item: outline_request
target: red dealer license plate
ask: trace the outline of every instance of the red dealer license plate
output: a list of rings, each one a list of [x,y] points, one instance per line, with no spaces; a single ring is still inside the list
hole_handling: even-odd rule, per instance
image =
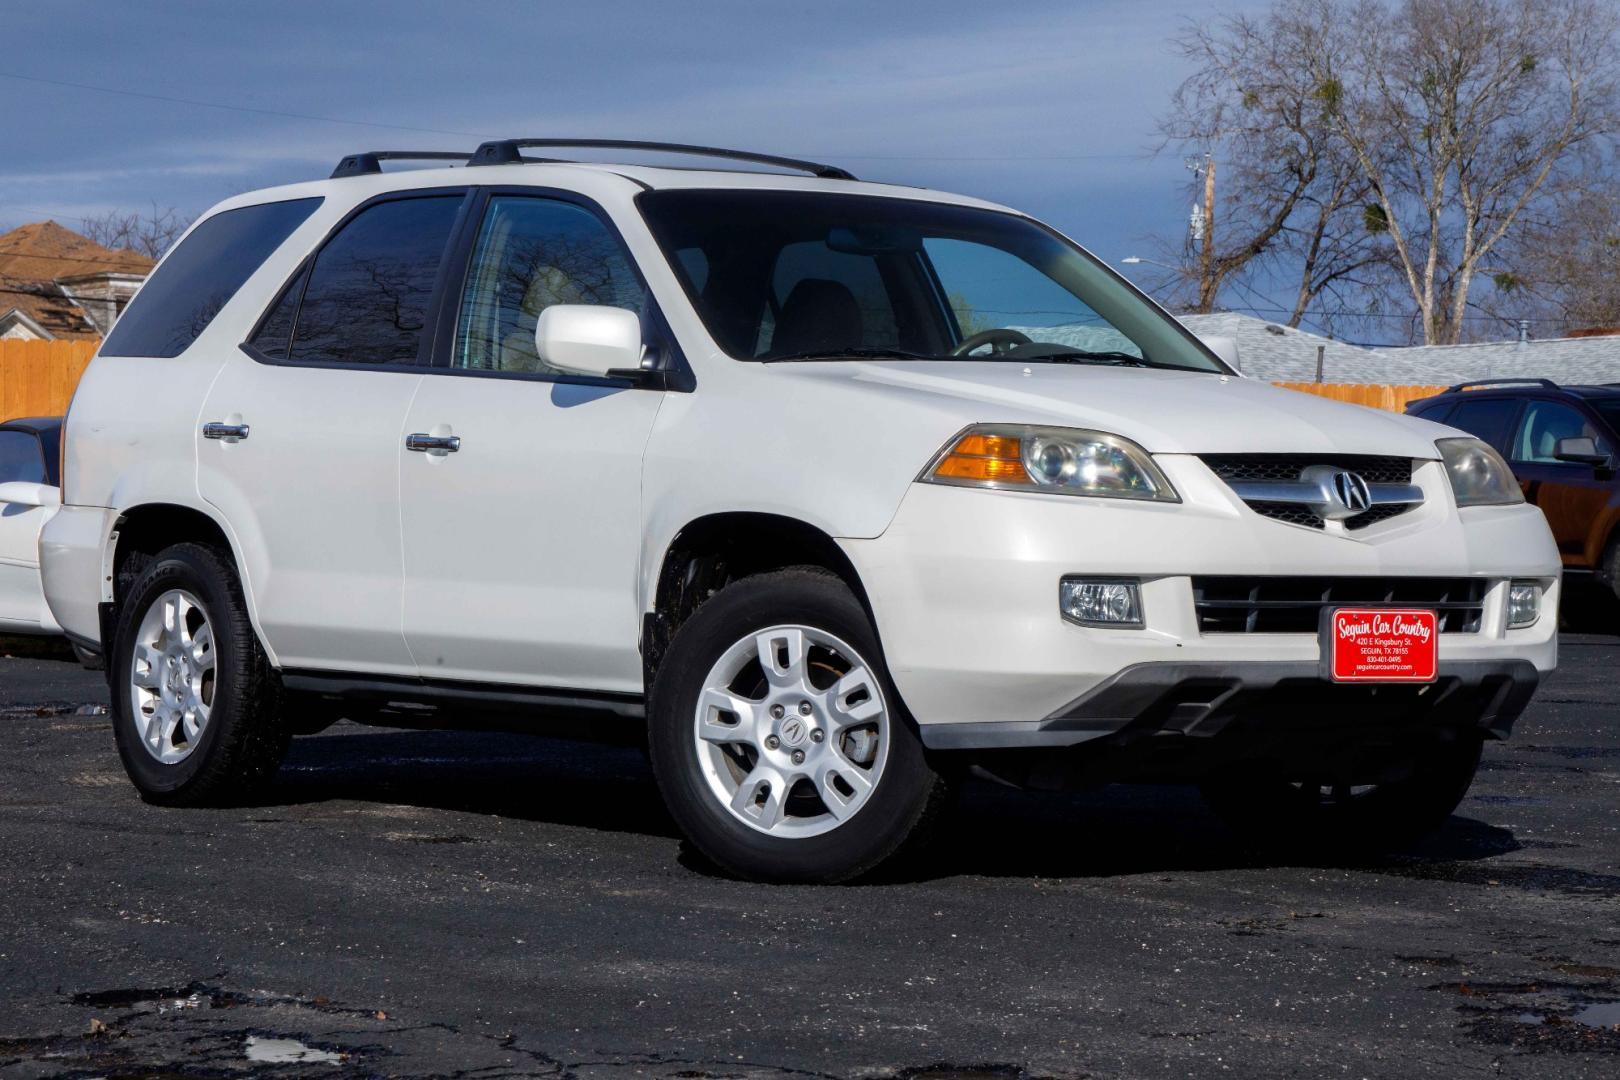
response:
[[[1374,609],[1341,608],[1332,610],[1327,620],[1324,653],[1331,679],[1336,682],[1377,682],[1426,683],[1437,678],[1438,619],[1432,610],[1378,608]]]

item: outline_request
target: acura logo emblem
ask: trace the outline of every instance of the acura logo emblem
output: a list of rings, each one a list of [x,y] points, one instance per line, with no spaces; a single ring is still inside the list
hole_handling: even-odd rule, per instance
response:
[[[1359,513],[1371,507],[1371,495],[1367,482],[1358,474],[1344,470],[1334,471],[1331,477],[1332,491],[1338,503],[1347,510],[1353,513]]]

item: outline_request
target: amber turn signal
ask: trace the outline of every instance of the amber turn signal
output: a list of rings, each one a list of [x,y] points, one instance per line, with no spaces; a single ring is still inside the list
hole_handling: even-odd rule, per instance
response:
[[[933,478],[940,479],[994,482],[1008,484],[1029,485],[1031,481],[1023,463],[1021,439],[1013,436],[978,433],[968,433],[960,438],[947,454],[943,456],[933,470]]]

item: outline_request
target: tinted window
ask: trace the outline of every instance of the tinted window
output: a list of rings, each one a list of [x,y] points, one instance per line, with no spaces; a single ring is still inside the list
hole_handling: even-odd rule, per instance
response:
[[[250,342],[259,352],[272,359],[285,360],[288,356],[294,321],[307,277],[307,267],[300,271],[285,289],[263,321],[259,329],[253,336]]]
[[[38,439],[32,433],[12,430],[0,430],[0,483],[18,481],[37,483],[46,482],[44,459]]]
[[[313,198],[264,204],[219,213],[198,225],[151,275],[113,329],[101,350],[104,354],[122,356],[173,357],[184,351],[237,292],[241,285],[280,244],[322,203],[321,199]]]
[[[497,196],[490,201],[480,233],[462,300],[452,365],[459,368],[535,373],[559,373],[536,354],[535,328],[540,313],[553,304],[613,305],[640,313],[645,294],[618,239],[598,217],[578,205],[541,198]]]
[[[1494,399],[1464,400],[1458,404],[1447,422],[1451,426],[1459,428],[1485,441],[1506,455],[1511,428],[1520,404],[1517,400],[1504,398]]]
[[[1543,463],[1559,463],[1555,453],[1558,441],[1567,438],[1592,438],[1598,453],[1608,453],[1609,449],[1605,440],[1594,425],[1578,410],[1568,404],[1547,400],[1531,400],[1526,407],[1524,417],[1513,443],[1511,458],[1516,461]]]
[[[381,202],[361,212],[322,248],[313,265],[301,303],[288,356],[294,362],[361,364],[407,364],[415,362],[443,252],[463,198],[460,194]]]
[[[790,354],[826,347],[836,348],[850,346],[896,347],[900,344],[895,310],[876,256],[832,250],[824,239],[786,245],[777,256],[768,301],[761,319],[761,331],[754,355]],[[847,333],[839,333],[839,322],[850,322]]]

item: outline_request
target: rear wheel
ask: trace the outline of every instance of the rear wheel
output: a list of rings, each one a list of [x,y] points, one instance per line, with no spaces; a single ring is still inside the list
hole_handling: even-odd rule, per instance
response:
[[[1423,749],[1390,779],[1370,784],[1353,784],[1342,779],[1316,776],[1287,776],[1260,770],[1237,772],[1206,782],[1202,790],[1207,803],[1231,828],[1250,841],[1286,848],[1373,851],[1399,849],[1438,829],[1466,795],[1479,764],[1483,740],[1471,733]]]
[[[165,549],[148,564],[125,598],[109,661],[115,737],[125,769],[145,800],[166,805],[191,806],[239,800],[267,781],[278,768],[289,741],[280,716],[279,683],[255,636],[234,567],[216,549],[188,542]]]
[[[693,843],[710,859],[739,876],[763,880],[829,882],[851,878],[877,867],[919,836],[943,797],[943,782],[926,761],[921,744],[887,675],[872,625],[860,604],[840,579],[817,569],[794,569],[751,577],[731,584],[702,606],[680,629],[660,667],[653,694],[648,737],[655,771],[671,813]]]

